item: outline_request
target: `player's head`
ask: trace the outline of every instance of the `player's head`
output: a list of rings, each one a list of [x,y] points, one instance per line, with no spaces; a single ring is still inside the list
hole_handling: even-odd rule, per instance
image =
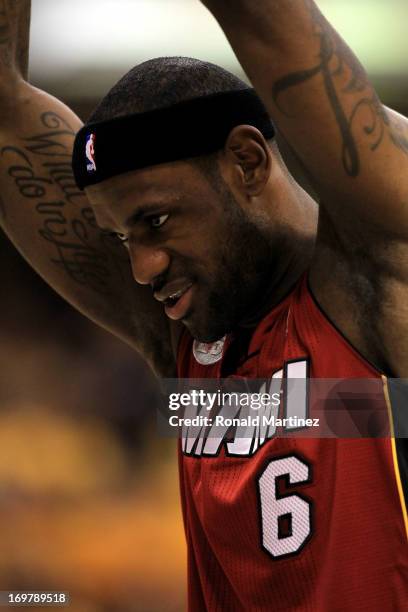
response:
[[[159,58],[136,66],[115,85],[98,106],[77,139],[74,167],[78,182],[84,186],[101,228],[126,236],[134,277],[139,283],[151,285],[157,299],[164,300],[167,316],[182,320],[196,338],[206,342],[218,339],[265,305],[272,280],[283,272],[285,254],[290,252],[288,241],[294,238],[288,229],[293,223],[290,207],[285,210],[285,198],[292,183],[273,140],[273,127],[259,99],[244,82],[218,66],[188,58]]]

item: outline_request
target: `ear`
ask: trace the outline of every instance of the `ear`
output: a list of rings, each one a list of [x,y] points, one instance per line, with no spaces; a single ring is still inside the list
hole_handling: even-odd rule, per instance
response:
[[[272,155],[266,140],[258,129],[252,126],[246,125],[238,125],[230,133],[227,139],[224,150],[225,157],[232,172],[232,179],[238,188],[246,193],[247,196],[251,197],[260,195],[266,184],[270,175],[272,166]]]

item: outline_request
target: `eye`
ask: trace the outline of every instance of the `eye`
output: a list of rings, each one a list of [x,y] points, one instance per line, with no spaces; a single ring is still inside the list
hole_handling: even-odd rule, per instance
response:
[[[169,214],[162,214],[164,215],[157,216],[153,216],[147,219],[147,220],[150,225],[150,227],[156,229],[161,227],[165,224],[169,217]]]
[[[128,248],[128,237],[124,234],[116,232],[108,231],[107,231],[102,233],[106,235],[106,236],[120,242],[121,243],[127,248]]]
[[[123,243],[127,243],[128,242],[128,238],[125,234],[119,233],[113,233],[112,235],[116,237],[116,239]]]

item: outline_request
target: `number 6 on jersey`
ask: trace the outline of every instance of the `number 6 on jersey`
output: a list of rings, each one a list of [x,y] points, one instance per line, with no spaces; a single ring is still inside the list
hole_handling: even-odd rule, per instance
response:
[[[312,533],[311,527],[312,519],[312,504],[308,499],[298,493],[280,494],[278,488],[278,479],[284,479],[286,489],[311,482],[311,468],[306,462],[293,455],[271,460],[264,470],[258,481],[261,509],[262,541],[263,547],[271,554],[273,558],[277,558],[298,553],[310,537]]]

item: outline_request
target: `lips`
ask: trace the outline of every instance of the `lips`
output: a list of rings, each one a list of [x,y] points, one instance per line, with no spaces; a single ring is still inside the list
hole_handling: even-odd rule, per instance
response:
[[[170,303],[165,304],[165,312],[168,317],[173,320],[180,320],[184,318],[190,309],[192,301],[193,293],[193,287],[191,286],[184,291],[174,304]]]
[[[154,293],[155,299],[163,303],[165,307],[166,315],[173,320],[178,320],[183,318],[186,314],[190,307],[192,298],[192,283],[186,279],[180,279],[166,284],[160,291]]]

